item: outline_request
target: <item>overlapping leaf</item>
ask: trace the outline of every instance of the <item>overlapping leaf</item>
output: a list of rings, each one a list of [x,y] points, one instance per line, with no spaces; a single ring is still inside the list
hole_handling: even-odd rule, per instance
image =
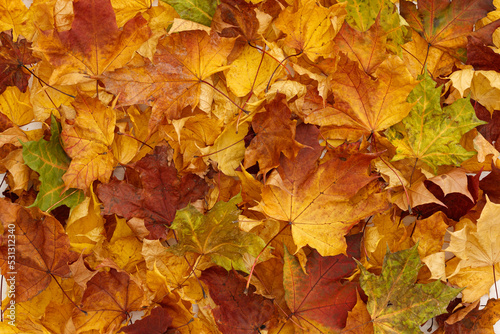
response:
[[[113,154],[111,148],[114,138],[114,132],[116,120],[116,115],[114,110],[102,104],[98,98],[91,98],[87,96],[79,94],[72,104],[75,109],[76,113],[69,112],[63,115],[61,137],[64,150],[72,160],[68,169],[63,178],[66,188],[77,188],[86,190],[94,180],[99,180],[102,182],[107,182],[117,161]]]
[[[208,34],[204,31],[197,30],[182,32],[166,36],[159,43],[152,64],[141,67],[131,67],[118,69],[103,76],[102,79],[106,86],[107,90],[120,95],[120,102],[127,105],[141,103],[152,105],[153,109],[149,126],[152,130],[163,118],[174,119],[179,118],[182,109],[188,105],[194,107],[198,104],[201,82],[213,74],[226,68],[227,58],[233,47],[234,39],[221,38],[215,33]]]
[[[368,296],[368,302],[367,307],[372,319],[375,333],[384,333],[393,332],[397,333],[412,332],[418,333],[420,324],[436,315],[446,312],[446,305],[459,293],[460,289],[448,287],[439,281],[427,284],[415,284],[419,269],[421,265],[416,245],[412,248],[394,253],[388,253],[385,257],[381,275],[377,276],[367,271],[364,267],[360,265],[361,272],[360,285]]]
[[[296,329],[301,333],[311,332],[326,333],[340,332],[345,326],[348,312],[356,305],[356,290],[359,284],[352,282],[341,283],[341,280],[349,275],[357,267],[354,258],[360,258],[360,248],[361,234],[348,237],[346,255],[341,254],[333,257],[324,257],[313,251],[308,258],[305,272],[296,258],[285,250],[283,283],[285,288],[285,297],[287,304],[292,312],[290,316],[296,325]]]
[[[16,301],[21,302],[31,299],[47,287],[55,276],[60,277],[69,277],[71,272],[68,263],[72,257],[69,248],[69,239],[60,223],[54,217],[41,213],[38,208],[27,209],[17,204],[10,203],[3,197],[0,201],[0,218],[3,228],[2,242],[0,248],[0,265],[3,275],[14,276],[16,286],[15,293]]]
[[[464,133],[477,126],[483,124],[476,116],[468,98],[464,98],[456,101],[451,105],[441,109],[440,97],[441,87],[435,87],[435,83],[428,74],[424,74],[422,81],[418,84],[408,97],[408,101],[415,104],[410,113],[402,122],[402,126],[395,126],[386,131],[387,138],[397,147],[393,160],[397,161],[406,158],[422,160],[436,172],[439,165],[457,165],[476,154],[465,149],[459,143],[461,137]]]
[[[22,67],[24,65],[29,65],[37,62],[39,59],[33,56],[30,48],[31,44],[24,39],[20,39],[16,42],[13,41],[11,36],[9,36],[6,32],[1,32],[0,36],[0,94],[3,93],[7,86],[17,86],[22,92],[26,92],[28,85],[28,81],[32,74]]]
[[[115,213],[128,219],[135,217],[144,219],[146,226],[151,233],[151,238],[164,238],[166,234],[166,226],[170,225],[174,219],[176,210],[180,209],[202,197],[207,189],[207,185],[200,177],[190,174],[181,177],[177,175],[177,170],[169,163],[167,155],[167,148],[159,145],[152,154],[148,155],[136,163],[128,166],[139,174],[140,183],[135,185],[122,181],[114,180],[107,184],[100,185],[97,189],[97,193],[105,206],[104,214]]]
[[[323,256],[331,256],[346,252],[346,245],[344,237],[359,220],[375,213],[386,209],[388,204],[385,195],[376,191],[376,183],[369,184],[377,178],[366,173],[371,160],[377,157],[377,154],[357,152],[357,144],[352,144],[337,148],[331,159],[316,167],[316,161],[307,157],[309,148],[302,148],[295,159],[288,159],[282,156],[281,165],[278,169],[280,177],[283,182],[282,186],[269,184],[264,187],[262,193],[262,200],[256,209],[272,218],[288,222],[291,226],[294,241],[299,248],[309,245],[314,248]]]
[[[210,295],[217,307],[212,310],[219,329],[223,333],[232,333],[236,334],[253,333],[258,333],[258,330],[266,327],[265,324],[273,315],[274,309],[272,301],[254,293],[256,289],[252,287],[248,293],[244,293],[246,280],[234,271],[228,272],[221,268],[213,267],[204,271],[200,280],[207,284],[210,290]]]
[[[50,141],[43,140],[28,142],[23,144],[23,159],[28,166],[40,174],[40,180],[42,183],[35,201],[32,205],[38,207],[43,211],[54,209],[61,205],[65,205],[71,208],[83,200],[84,196],[82,190],[70,189],[64,191],[66,187],[62,178],[66,172],[70,164],[70,160],[64,151],[60,143],[60,128],[54,116],[51,117],[51,136]]]
[[[228,202],[217,202],[213,208],[204,215],[191,205],[189,205],[185,208],[177,211],[175,219],[171,227],[176,231],[178,238],[178,244],[172,246],[168,249],[179,256],[191,252],[210,257],[213,262],[223,267],[227,270],[235,269],[249,272],[243,258],[246,253],[256,257],[263,248],[264,244],[263,240],[259,237],[253,234],[242,231],[234,224],[237,222],[240,211],[236,206],[241,200],[241,196],[237,195]]]
[[[75,16],[70,31],[58,31],[54,30],[41,32],[34,50],[44,54],[55,69],[50,80],[51,85],[62,84],[69,85],[87,81],[93,76],[97,76],[125,65],[132,57],[141,44],[149,38],[150,32],[146,20],[139,15],[127,22],[122,31],[118,29],[113,9],[109,0],[82,0],[74,3],[74,10]]]

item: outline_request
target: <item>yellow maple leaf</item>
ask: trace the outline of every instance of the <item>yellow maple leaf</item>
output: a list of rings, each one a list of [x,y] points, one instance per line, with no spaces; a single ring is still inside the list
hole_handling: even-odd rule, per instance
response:
[[[486,203],[476,224],[466,219],[464,228],[455,232],[451,232],[450,246],[445,250],[455,254],[460,260],[457,269],[459,277],[466,271],[484,271],[487,276],[492,275],[486,289],[484,285],[480,286],[466,283],[463,279],[456,281],[453,280],[454,274],[449,277],[450,281],[463,286],[467,286],[463,293],[464,295],[464,302],[473,302],[475,297],[488,293],[489,287],[494,283],[493,276],[493,270],[496,270],[500,263],[500,224],[497,223],[497,218],[500,212],[500,204],[494,204],[486,195]]]
[[[116,159],[113,155],[111,148],[114,138],[114,131],[116,120],[116,115],[114,110],[103,105],[98,98],[92,98],[79,94],[73,103],[74,111],[68,110],[63,114],[61,139],[66,153],[73,159],[68,169],[63,178],[67,188],[77,188],[86,190],[94,180],[98,179],[102,182],[107,182],[110,177],[116,163]]]
[[[334,50],[334,38],[340,29],[346,14],[345,9],[345,4],[339,3],[327,8],[320,5],[316,1],[306,0],[299,7],[297,11],[293,12],[291,6],[282,12],[276,21],[276,26],[287,35],[284,41],[286,45],[308,56],[312,61],[316,61],[320,56],[328,57]],[[334,27],[332,23],[333,20],[337,23]]]

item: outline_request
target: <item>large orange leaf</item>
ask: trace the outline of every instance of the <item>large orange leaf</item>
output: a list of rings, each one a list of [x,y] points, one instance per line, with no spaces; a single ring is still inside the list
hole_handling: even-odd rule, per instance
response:
[[[13,204],[2,198],[0,202],[0,221],[3,227],[3,234],[1,238],[0,253],[0,265],[2,269],[2,274],[9,278],[13,276],[15,280],[15,298],[18,303],[32,298],[49,286],[52,278],[56,276],[61,277],[69,277],[71,272],[68,264],[71,254],[69,250],[69,239],[60,223],[54,217],[44,214],[37,208],[27,209],[17,204]]]
[[[129,67],[120,69],[102,76],[102,80],[109,91],[120,95],[120,103],[127,105],[141,103],[152,105],[153,109],[149,127],[153,128],[165,117],[169,119],[175,119],[180,117],[182,109],[189,105],[195,108],[199,99],[201,83],[213,74],[226,68],[227,58],[234,46],[234,39],[222,38],[215,33],[208,34],[202,30],[185,31],[167,36],[160,40],[152,63],[141,67]]]
[[[67,113],[67,117],[63,117],[61,124],[63,129],[61,134],[64,150],[72,159],[69,167],[63,178],[67,188],[77,188],[86,190],[94,180],[98,179],[102,182],[107,182],[109,179],[117,161],[110,149],[114,139],[114,132],[116,120],[116,116],[115,112],[112,108],[104,106],[98,98],[93,98],[83,95],[78,95],[72,104],[76,110],[76,115],[70,112]]]
[[[386,59],[388,55],[386,51],[387,33],[380,24],[379,19],[377,19],[373,25],[365,32],[358,31],[347,24],[342,25],[341,29],[335,38],[335,41],[339,49],[347,54],[351,60],[357,60],[367,74],[373,73],[378,66]]]
[[[401,14],[415,31],[417,31],[427,42],[431,46],[446,50],[462,48],[465,48],[467,41],[467,36],[473,31],[475,22],[485,16],[487,12],[494,10],[495,8],[491,0],[456,0],[452,1],[444,0],[420,0],[415,3],[408,1],[402,1],[400,5],[401,9]]]
[[[278,169],[279,176],[282,182],[274,182],[266,185],[262,192],[262,200],[256,210],[261,211],[269,217],[279,220],[286,221],[291,225],[293,238],[298,248],[308,245],[316,249],[322,256],[331,256],[346,252],[346,245],[344,237],[355,223],[367,216],[386,209],[388,205],[385,194],[377,192],[377,184],[372,182],[379,176],[367,174],[371,160],[379,155],[371,153],[359,153],[357,144],[345,144],[335,150],[328,161],[318,166],[316,161],[306,156],[311,149],[307,147],[300,150],[295,160],[281,156],[281,165]],[[298,170],[295,166],[300,166]]]
[[[363,134],[368,135],[369,133],[381,131],[402,120],[410,111],[412,105],[406,102],[406,98],[417,83],[412,77],[399,57],[395,56],[390,56],[380,65],[374,74],[375,80],[359,68],[358,63],[348,59],[345,55],[341,55],[337,71],[330,76],[332,90],[335,97],[335,106],[317,110],[306,117],[306,122],[326,126],[330,125],[350,129],[358,133],[358,138]]]
[[[122,31],[118,29],[113,9],[110,0],[80,0],[73,3],[75,17],[70,30],[61,32],[54,30],[41,32],[36,45],[35,50],[42,53],[55,68],[50,80],[51,85],[62,84],[69,85],[88,81],[90,76],[97,76],[125,65],[133,56],[135,52],[150,36],[150,30],[145,19],[139,15],[127,22]]]
[[[78,310],[74,309],[73,321],[78,333],[86,333],[92,330],[97,330],[108,333],[116,333],[123,321],[131,317],[130,312],[140,310],[143,297],[143,290],[132,280],[128,274],[111,269],[109,272],[102,271],[96,274],[88,283],[82,299],[82,308],[86,314]]]
[[[298,333],[332,333],[339,332],[345,327],[348,313],[356,303],[356,289],[360,286],[356,282],[340,282],[352,273],[356,267],[355,258],[360,259],[360,248],[361,234],[348,237],[348,244],[347,255],[339,255],[332,257],[322,257],[314,250],[308,257],[305,273],[298,260],[285,249],[283,284],[285,288],[285,299],[292,313],[289,317],[293,319]]]
[[[304,1],[299,8],[295,11],[290,7],[282,11],[276,22],[276,26],[287,35],[284,41],[289,46],[306,55],[314,62],[321,56],[328,57],[334,50],[334,38],[338,31],[339,23],[336,27],[332,24],[332,20],[342,22],[346,14],[344,9],[345,5],[339,3],[328,8],[321,6],[317,1]]]

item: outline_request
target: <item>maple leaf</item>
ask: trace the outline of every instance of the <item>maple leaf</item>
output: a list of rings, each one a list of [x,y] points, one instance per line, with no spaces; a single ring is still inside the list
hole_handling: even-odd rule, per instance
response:
[[[287,107],[285,95],[281,94],[277,94],[275,98],[265,106],[266,112],[256,114],[253,118],[252,123],[252,127],[256,134],[245,151],[245,161],[244,166],[247,168],[259,162],[259,173],[265,174],[271,169],[279,166],[280,153],[282,153],[289,159],[294,159],[299,150],[305,146],[295,141],[296,120],[290,120],[291,114],[291,110]]]
[[[273,302],[268,299],[254,293],[256,288],[251,287],[248,294],[244,294],[246,281],[241,275],[234,271],[227,271],[219,267],[212,267],[203,271],[200,278],[209,288],[210,296],[218,307],[211,309],[219,329],[222,333],[232,333],[236,334],[251,333],[259,333],[259,329],[265,328],[265,323],[272,317],[274,310]]]
[[[467,40],[466,38],[473,30],[474,25],[477,20],[483,17],[486,13],[495,9],[491,0],[459,0],[450,2],[446,0],[419,0],[416,4],[411,2],[405,1],[401,2],[401,14],[415,31],[421,35],[427,42],[431,46],[458,54],[463,52],[457,49],[466,47]]]
[[[106,86],[106,90],[120,95],[119,101],[126,105],[141,103],[152,105],[153,109],[149,126],[151,130],[165,117],[169,119],[176,119],[180,117],[182,109],[188,105],[194,107],[198,104],[201,82],[213,74],[226,69],[227,57],[234,46],[234,39],[221,38],[215,33],[208,34],[204,31],[196,30],[194,31],[185,31],[166,36],[159,41],[153,63],[140,67],[132,67],[122,68],[106,74],[101,77]]]
[[[87,288],[84,293],[82,299],[82,308],[87,313],[84,313],[79,310],[74,309],[73,320],[78,333],[94,330],[117,332],[122,322],[130,316],[130,312],[140,310],[143,297],[143,290],[130,277],[127,273],[119,272],[111,268],[109,272],[102,271],[93,276],[91,280],[87,282]]]
[[[33,23],[29,20],[30,18],[28,11],[28,9],[25,4],[22,0],[0,0],[0,31],[6,31],[12,29],[13,40],[17,42],[19,34],[27,38],[31,37],[33,33]]]
[[[62,178],[69,166],[70,160],[64,151],[60,143],[60,128],[53,114],[51,120],[51,138],[49,142],[41,138],[39,141],[34,141],[23,143],[23,159],[28,166],[40,174],[41,185],[35,201],[31,206],[37,206],[43,211],[52,210],[62,205],[72,208],[84,199],[84,193],[80,190],[70,189],[64,192],[65,186]]]
[[[475,154],[464,149],[459,143],[461,136],[473,128],[484,123],[477,118],[468,98],[459,99],[449,106],[441,108],[440,97],[441,87],[435,88],[435,83],[426,72],[419,84],[414,88],[408,97],[409,103],[416,103],[408,115],[400,124],[390,128],[385,133],[387,137],[396,148],[396,154],[393,158],[393,161],[410,158],[424,161],[436,173],[439,165],[458,165]]]
[[[170,228],[176,231],[178,239],[178,243],[169,248],[174,254],[182,256],[188,252],[193,252],[205,256],[210,256],[211,260],[218,265],[228,270],[234,269],[249,272],[242,257],[247,253],[256,257],[265,245],[263,240],[259,237],[253,234],[242,231],[235,224],[238,220],[239,215],[241,211],[236,206],[241,200],[241,195],[237,195],[227,202],[220,201],[215,204],[213,208],[204,215],[191,205],[189,205],[185,208],[177,211],[174,221]]]
[[[243,0],[222,0],[216,9],[212,22],[212,29],[219,31],[221,36],[226,37],[236,37],[241,36],[245,43],[253,42],[254,40],[258,39],[258,31],[260,23],[259,22],[255,10],[256,5],[247,2]]]
[[[98,179],[103,182],[107,182],[111,176],[111,174],[117,161],[110,149],[114,139],[114,132],[116,120],[116,116],[115,112],[112,108],[104,106],[98,98],[91,98],[80,93],[72,104],[77,114],[69,112],[63,116],[61,123],[63,129],[61,135],[64,150],[72,160],[68,169],[63,177],[64,182],[67,188],[77,188],[86,190],[94,180]]]
[[[29,123],[33,120],[33,109],[30,102],[30,96],[29,92],[23,93],[15,86],[10,86],[12,87],[7,87],[3,94],[0,97],[0,112],[8,116],[11,121],[15,124],[19,126],[25,125]]]
[[[262,194],[262,201],[253,209],[263,213],[267,216],[277,220],[287,221],[291,226],[293,239],[298,248],[309,245],[317,250],[322,256],[332,256],[341,253],[345,253],[346,246],[344,237],[354,224],[365,217],[387,208],[386,195],[381,193],[377,193],[376,184],[372,182],[379,176],[370,176],[366,172],[371,160],[377,157],[375,153],[359,153],[359,143],[339,146],[331,156],[331,159],[316,167],[316,161],[307,156],[310,150],[308,147],[301,149],[295,159],[288,159],[282,155],[278,172],[283,182],[282,186],[270,184],[263,187]]]
[[[183,208],[189,203],[202,197],[207,189],[207,184],[198,176],[191,174],[179,177],[175,168],[169,162],[167,156],[167,148],[163,146],[157,146],[152,154],[148,155],[137,162],[129,165],[128,169],[134,170],[139,174],[140,184],[136,185],[123,181],[113,180],[109,183],[98,186],[97,193],[104,205],[104,214],[117,214],[128,219],[135,217],[144,219],[146,226],[150,232],[150,238],[155,239],[164,238],[166,234],[166,228],[174,219],[176,210]]]
[[[303,332],[313,331],[321,333],[329,333],[340,332],[345,326],[348,313],[356,303],[356,290],[359,284],[352,282],[341,282],[341,280],[349,276],[357,266],[354,258],[360,258],[360,248],[361,234],[347,237],[347,248],[346,255],[341,254],[333,257],[324,257],[314,250],[308,257],[306,268],[302,268],[298,260],[285,249],[283,283],[285,290],[285,299],[291,311],[289,318],[293,317],[296,328]]]
[[[32,75],[23,66],[36,63],[39,59],[32,55],[31,44],[24,39],[20,39],[16,42],[13,42],[12,37],[4,31],[0,35],[0,94],[2,94],[7,86],[17,86],[21,92],[26,92],[28,85],[28,81]]]
[[[41,32],[35,46],[34,50],[43,54],[46,58],[55,68],[49,83],[53,85],[60,84],[69,85],[89,81],[91,76],[98,76],[107,71],[111,71],[122,66],[130,60],[140,45],[150,37],[150,30],[145,19],[139,15],[127,22],[121,31],[118,28],[110,0],[81,0],[73,4],[75,16],[70,31],[57,31],[53,30]]]
[[[177,12],[181,18],[192,21],[200,23],[207,26],[210,26],[216,9],[219,1],[203,0],[161,0],[166,3],[167,3],[173,7]]]
[[[71,272],[68,263],[72,257],[69,248],[69,240],[61,224],[54,217],[44,214],[37,208],[26,209],[20,205],[11,203],[0,197],[0,218],[3,228],[0,250],[0,265],[3,275],[9,276],[8,272],[17,272],[15,277],[16,285],[16,301],[21,302],[31,299],[47,287],[55,276],[62,277],[69,277]],[[13,265],[9,248],[12,244],[12,235],[15,236],[15,262]]]
[[[275,24],[277,28],[284,32],[287,36],[284,41],[289,46],[308,56],[314,62],[321,56],[328,57],[334,50],[334,38],[338,31],[332,24],[331,19],[335,17],[335,20],[342,21],[345,15],[344,4],[336,4],[328,8],[323,7],[314,1],[304,1],[297,11],[293,12],[291,6],[281,12]]]
[[[306,117],[307,122],[324,126],[332,126],[346,128],[359,133],[358,138],[363,134],[368,134],[381,131],[400,121],[410,112],[411,104],[406,102],[407,96],[415,86],[416,82],[411,76],[404,64],[397,56],[388,57],[378,68],[374,74],[378,80],[374,80],[360,69],[357,63],[348,59],[345,55],[341,54],[337,71],[330,76],[331,84],[335,99],[335,103],[332,108],[324,108],[310,114]]]
[[[387,253],[385,257],[381,275],[377,276],[367,271],[367,269],[359,263],[359,267],[361,271],[360,284],[368,297],[367,309],[371,316],[375,333],[400,332],[420,332],[419,326],[427,320],[435,316],[446,312],[446,306],[462,289],[449,287],[438,281],[427,284],[415,284],[421,264],[416,245],[411,248],[394,253]]]
[[[475,70],[493,70],[499,72],[500,70],[500,55],[493,50],[485,44],[482,40],[477,37],[473,36],[468,36],[467,53],[467,64],[473,66]]]
[[[459,321],[452,324],[449,324],[451,316],[444,324],[444,332],[448,334],[487,333],[495,334],[494,327],[500,316],[500,300],[494,299],[489,299],[485,307],[479,310],[479,304],[464,317]]]
[[[454,232],[450,232],[451,236],[450,245],[446,250],[455,254],[460,260],[459,266],[457,269],[470,267],[472,269],[484,267],[490,272],[482,275],[486,281],[490,277],[492,278],[487,288],[483,285],[469,285],[464,292],[464,301],[469,302],[475,301],[475,296],[479,296],[488,293],[489,288],[494,282],[493,277],[500,261],[500,249],[499,244],[500,240],[499,224],[496,223],[496,219],[500,205],[492,202],[486,196],[486,203],[476,224],[469,222],[465,224],[464,228]],[[460,279],[461,280],[452,282],[464,287],[464,280]]]
[[[150,315],[142,319],[138,320],[132,324],[126,327],[122,328],[121,332],[129,334],[140,334],[146,332],[146,331],[151,334],[164,334],[171,327],[172,319],[167,309],[160,307],[156,307],[151,311]]]

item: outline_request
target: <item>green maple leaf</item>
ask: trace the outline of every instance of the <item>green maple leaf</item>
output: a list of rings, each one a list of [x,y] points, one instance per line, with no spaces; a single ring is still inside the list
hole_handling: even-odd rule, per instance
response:
[[[395,161],[407,158],[422,160],[433,169],[435,174],[439,165],[459,165],[477,153],[465,150],[459,143],[462,135],[477,126],[486,123],[478,119],[468,97],[460,99],[445,108],[441,108],[440,100],[441,88],[435,87],[435,83],[426,72],[421,82],[409,94],[407,101],[411,103],[416,103],[406,118],[400,123],[388,129],[385,133],[387,137],[396,148],[396,155],[391,160]]]
[[[219,1],[207,0],[161,0],[173,7],[183,20],[184,19],[203,24],[203,25],[210,26],[212,21],[212,18],[218,5]]]
[[[171,226],[177,232],[178,244],[172,246],[168,249],[178,256],[182,256],[188,252],[193,252],[202,255],[210,256],[212,261],[228,270],[234,269],[249,272],[243,260],[243,256],[246,252],[256,257],[265,245],[264,241],[258,236],[240,230],[237,223],[240,211],[235,204],[241,202],[241,195],[238,194],[228,202],[221,201],[216,203],[214,207],[204,215],[197,210],[194,206],[189,205],[183,209],[177,211],[175,218]]]
[[[401,50],[400,45],[405,43],[409,40],[411,35],[407,26],[401,24],[399,12],[397,8],[391,1],[387,0],[341,0],[338,2],[346,2],[346,10],[347,12],[346,21],[352,28],[362,32],[368,31],[373,25],[379,16],[379,23],[383,30],[387,33],[386,42],[386,47],[392,52],[399,54]]]
[[[84,193],[80,190],[70,189],[64,192],[65,186],[62,177],[67,170],[71,161],[64,151],[59,141],[60,133],[60,126],[52,114],[51,123],[51,137],[49,142],[42,138],[38,141],[33,141],[22,143],[23,147],[23,158],[25,162],[30,168],[39,173],[41,184],[36,200],[32,205],[38,207],[43,211],[52,210],[62,205],[65,205],[71,208],[77,205],[85,198]]]
[[[449,287],[439,281],[427,284],[415,284],[420,267],[422,266],[416,245],[409,249],[393,253],[388,252],[385,256],[381,274],[377,276],[369,272],[358,262],[359,267],[361,271],[360,284],[368,297],[367,309],[372,319],[375,333],[421,333],[419,325],[433,317],[446,312],[446,308],[450,302],[462,289]]]

